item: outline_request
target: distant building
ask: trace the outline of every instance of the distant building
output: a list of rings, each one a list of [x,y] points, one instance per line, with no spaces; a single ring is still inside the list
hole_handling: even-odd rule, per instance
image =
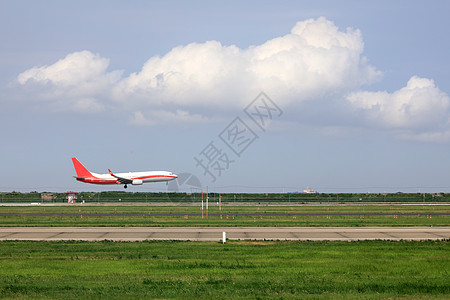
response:
[[[41,193],[41,200],[44,201],[52,201],[56,198],[56,194],[54,193]]]
[[[76,203],[77,195],[77,193],[75,192],[66,192],[66,195],[67,203]]]
[[[312,189],[308,187],[308,188],[303,190],[303,193],[312,194],[317,193],[317,191],[315,191]]]

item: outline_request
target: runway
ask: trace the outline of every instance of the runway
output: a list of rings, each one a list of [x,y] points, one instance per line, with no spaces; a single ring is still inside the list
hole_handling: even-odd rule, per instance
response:
[[[0,241],[11,240],[56,241],[69,240],[96,241],[108,240],[115,241],[173,240],[198,241],[222,241],[222,232],[226,232],[227,239],[232,240],[284,240],[307,241],[346,241],[369,240],[443,240],[450,239],[450,227],[0,227]]]

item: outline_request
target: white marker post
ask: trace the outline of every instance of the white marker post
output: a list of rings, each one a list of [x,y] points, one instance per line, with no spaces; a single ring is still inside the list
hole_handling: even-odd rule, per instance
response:
[[[226,232],[223,232],[222,236],[223,244],[227,243],[226,242]]]

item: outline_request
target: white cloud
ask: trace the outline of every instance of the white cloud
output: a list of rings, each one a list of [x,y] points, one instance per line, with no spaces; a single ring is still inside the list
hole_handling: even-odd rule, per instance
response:
[[[261,91],[266,91],[284,110],[299,108],[311,108],[321,118],[314,118],[315,122],[323,122],[322,126],[334,128],[351,113],[362,118],[350,125],[357,127],[372,127],[393,132],[399,137],[427,141],[441,139],[450,140],[449,109],[449,97],[435,85],[432,80],[415,76],[410,79],[406,86],[392,93],[361,91],[362,87],[380,79],[383,75],[363,57],[364,46],[361,31],[350,28],[343,31],[325,17],[298,22],[288,34],[269,40],[262,44],[242,49],[234,45],[226,46],[217,41],[210,41],[175,47],[163,56],[155,56],[146,61],[140,71],[124,77],[121,70],[108,72],[109,60],[88,51],[75,52],[51,65],[31,68],[18,75],[17,82],[27,90],[31,90],[36,101],[45,101],[46,106],[58,111],[64,110],[85,113],[116,109],[132,116],[129,123],[137,125],[153,125],[177,122],[196,123],[211,120],[201,115],[216,116],[226,111],[241,110]]]
[[[427,140],[439,140],[449,135],[445,132],[450,131],[449,116],[450,100],[449,96],[438,88],[431,79],[417,77],[413,76],[408,82],[406,86],[392,93],[384,92],[373,92],[363,91],[351,93],[347,98],[357,113],[362,113],[365,118],[366,123],[370,126],[385,128],[398,131],[400,136],[412,139]]]
[[[45,83],[50,82],[55,85],[60,86],[74,86],[86,83],[92,81],[97,81],[99,77],[103,77],[109,64],[109,60],[94,54],[88,51],[82,51],[70,54],[57,62],[49,66],[34,67],[18,75],[18,79],[19,83],[24,84],[29,80]]]
[[[177,47],[162,57],[152,57],[144,65],[140,72],[132,74],[120,82],[114,91],[115,98],[120,101],[129,101],[134,98],[150,105],[172,104],[194,106],[233,107],[240,108],[262,90],[276,97],[281,104],[300,102],[351,90],[380,79],[381,73],[367,63],[367,59],[361,55],[364,47],[360,31],[349,28],[343,33],[332,23],[324,18],[319,18],[298,22],[289,34],[246,49],[241,49],[235,46],[224,46],[215,40],[200,44],[196,43]]]
[[[108,73],[106,71],[109,65],[109,59],[103,58],[88,51],[83,51],[70,54],[64,58],[49,66],[34,67],[18,75],[17,80],[19,84],[35,87],[38,93],[37,98],[51,103],[53,109],[57,111],[64,111],[87,112],[87,113],[103,111],[105,105],[100,99],[109,98],[108,94],[113,85],[117,83],[121,77],[122,71],[116,71]]]
[[[121,71],[107,72],[110,59],[103,58],[88,51],[75,52],[49,66],[35,67],[20,74],[17,79],[21,85],[33,86],[35,84],[45,87],[44,91],[39,91],[38,98],[53,101],[56,107],[65,107],[69,110],[82,112],[84,107],[90,112],[92,107],[96,107],[95,111],[100,111],[104,108],[119,106],[129,111],[138,110],[155,110],[167,111],[168,107],[187,110],[204,109],[219,112],[223,109],[241,109],[262,90],[275,97],[280,105],[288,105],[348,92],[379,79],[382,74],[367,63],[367,59],[362,55],[364,47],[360,31],[351,28],[341,31],[330,21],[322,18],[298,22],[288,34],[242,50],[235,45],[225,46],[216,40],[176,47],[165,55],[152,57],[145,63],[140,71],[123,78]],[[86,105],[86,98],[93,105]]]

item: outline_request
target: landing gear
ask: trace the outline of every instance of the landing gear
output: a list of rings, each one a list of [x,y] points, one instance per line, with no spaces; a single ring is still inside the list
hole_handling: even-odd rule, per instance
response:
[[[127,184],[125,184],[124,186],[125,190],[127,188]]]

